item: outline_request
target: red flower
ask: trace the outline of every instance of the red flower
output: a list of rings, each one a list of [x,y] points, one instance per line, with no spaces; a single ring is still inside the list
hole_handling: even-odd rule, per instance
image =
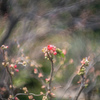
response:
[[[52,50],[53,48],[53,46],[52,45],[48,45],[47,48],[48,50]]]

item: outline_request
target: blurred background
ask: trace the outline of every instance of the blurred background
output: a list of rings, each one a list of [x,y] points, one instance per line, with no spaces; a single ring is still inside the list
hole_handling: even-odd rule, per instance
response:
[[[79,88],[80,84],[76,83],[81,79],[77,74],[76,76],[77,69],[81,64],[81,60],[85,57],[90,57],[90,65],[88,69],[87,82],[89,84],[87,88],[85,88],[81,95],[79,100],[100,100],[100,0],[0,0],[0,45],[4,44],[9,46],[8,53],[8,58],[11,63],[15,63],[18,59],[25,60],[27,64],[23,66],[20,64],[18,64],[19,73],[16,73],[13,78],[15,89],[15,93],[22,92],[21,88],[26,86],[30,92],[34,93],[39,94],[41,91],[45,93],[45,90],[41,88],[42,84],[38,79],[37,81],[36,75],[34,78],[34,68],[39,67],[44,75],[43,80],[49,76],[50,70],[50,62],[44,59],[44,55],[42,52],[42,48],[50,44],[52,44],[67,52],[65,56],[64,60],[58,58],[55,62],[55,69],[61,65],[61,69],[56,72],[53,81],[52,86],[60,87],[53,91],[56,97],[52,100],[72,100],[75,96]],[[5,68],[2,68],[2,65],[0,63],[0,89],[2,96],[8,98],[8,93],[4,82],[5,77],[4,72]],[[19,100],[28,100],[27,96],[19,96]],[[33,96],[35,100],[42,100],[43,96],[37,97]],[[0,55],[0,61],[2,64],[2,55]]]

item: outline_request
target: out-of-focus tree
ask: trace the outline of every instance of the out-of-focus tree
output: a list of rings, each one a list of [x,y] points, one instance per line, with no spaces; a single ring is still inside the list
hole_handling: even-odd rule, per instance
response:
[[[22,51],[23,52],[31,58],[34,59],[43,64],[44,67],[42,68],[45,73],[49,73],[50,68],[45,67],[48,66],[48,63],[44,63],[44,59],[43,61],[42,58],[41,48],[48,44],[54,44],[58,46],[59,47],[67,49],[66,62],[73,58],[74,64],[70,65],[66,65],[63,69],[65,68],[64,72],[60,71],[58,73],[56,78],[58,82],[60,82],[65,85],[65,84],[68,80],[69,76],[73,75],[73,73],[83,57],[90,56],[94,57],[95,64],[93,64],[95,74],[97,75],[98,81],[99,81],[98,73],[99,67],[99,56],[98,58],[99,50],[99,45],[100,17],[100,10],[99,12],[100,6],[100,0],[0,0],[0,45],[5,44],[9,45],[10,49],[9,50],[9,55],[16,57],[21,55]],[[97,84],[93,84],[83,93],[87,93],[91,94],[93,89],[96,85]],[[93,83],[91,76],[89,76],[91,80],[90,79],[91,83]],[[76,76],[74,81],[77,81],[78,79]],[[19,81],[23,79],[23,77],[22,76],[19,80]],[[16,48],[17,46],[21,48],[18,49]],[[74,85],[77,82],[73,82]],[[30,85],[32,82],[29,81]],[[2,60],[2,56],[0,59]],[[70,67],[74,66],[74,68]],[[1,80],[2,80],[4,76],[3,76]],[[15,81],[15,83],[19,83],[17,82]],[[35,85],[35,81],[33,82]]]

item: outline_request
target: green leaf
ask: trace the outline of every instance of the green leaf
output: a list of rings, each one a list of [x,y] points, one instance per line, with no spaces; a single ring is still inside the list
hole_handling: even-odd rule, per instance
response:
[[[64,57],[64,55],[60,49],[58,48],[56,51],[58,56],[63,57]]]
[[[63,53],[60,55],[64,58],[65,55]]]

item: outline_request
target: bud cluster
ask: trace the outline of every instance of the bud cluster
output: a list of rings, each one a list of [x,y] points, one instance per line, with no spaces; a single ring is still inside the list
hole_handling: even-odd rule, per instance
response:
[[[2,65],[5,67],[9,65],[9,62],[2,62]]]
[[[6,100],[19,100],[18,97],[13,98],[15,97],[13,95],[9,95],[9,98]]]
[[[19,69],[17,69],[17,65],[15,64],[10,64],[9,67],[11,71],[11,75],[14,75],[14,71],[17,72],[19,72]]]
[[[48,96],[43,96],[42,100],[48,100],[47,97]]]
[[[55,95],[54,93],[50,93],[50,94],[54,99]]]
[[[8,49],[8,46],[3,45],[2,44],[1,49],[5,50],[3,49]]]
[[[31,95],[29,95],[28,98],[33,100],[33,96]]]
[[[48,82],[50,81],[50,78],[46,78],[45,81]]]
[[[53,45],[48,45],[48,46],[43,48],[42,50],[46,59],[53,58],[53,54],[54,55],[62,56],[63,58],[64,54],[59,48],[55,48],[57,47]]]
[[[54,98],[55,96],[55,94],[50,91],[48,91],[48,95],[49,93],[51,97]]]
[[[27,62],[25,61],[23,61],[22,65],[25,66],[27,65]]]
[[[34,74],[37,74],[38,76],[38,78],[41,78],[45,76],[40,72],[39,72],[37,68],[34,68]]]
[[[34,68],[34,74],[37,74],[38,72],[37,68]]]
[[[40,72],[38,75],[38,78],[42,78],[43,76],[42,72],[41,74]]]
[[[81,64],[81,67],[78,72],[78,75],[84,75],[86,70],[86,68],[84,67],[89,65],[89,61],[87,57],[85,59],[84,57],[82,61],[81,62],[82,66]]]
[[[83,58],[83,60],[81,62],[82,65],[88,66],[89,65],[89,61],[87,57],[85,58]]]
[[[87,68],[83,67],[79,70],[78,75],[84,75],[86,70],[86,69]]]
[[[48,56],[52,57],[53,55],[57,55],[56,48],[54,45],[48,45],[48,46],[43,48],[42,50],[46,59],[49,58]]]
[[[27,87],[23,87],[23,90],[25,94],[29,92],[28,91]]]

